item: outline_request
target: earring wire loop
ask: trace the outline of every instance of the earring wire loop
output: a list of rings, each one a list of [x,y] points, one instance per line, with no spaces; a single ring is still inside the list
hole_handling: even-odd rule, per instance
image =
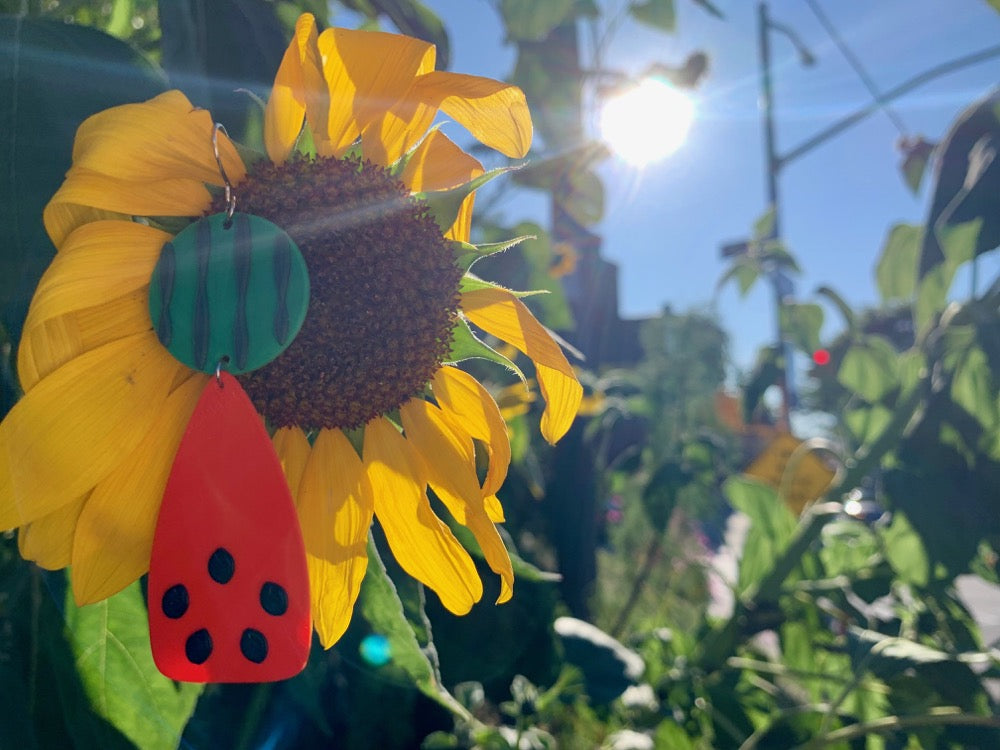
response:
[[[217,163],[224,184],[225,198],[227,203],[226,218],[224,225],[227,229],[231,224],[232,219],[236,206],[236,198],[230,181],[223,165],[218,146],[218,134],[220,130],[228,137],[228,133],[225,128],[221,123],[215,122],[213,130],[212,139],[213,153]]]

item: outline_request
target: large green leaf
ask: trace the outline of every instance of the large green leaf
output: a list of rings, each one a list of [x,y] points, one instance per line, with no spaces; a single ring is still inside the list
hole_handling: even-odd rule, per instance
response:
[[[971,105],[959,115],[939,147],[933,196],[926,224],[919,265],[919,277],[923,277],[947,259],[955,260],[942,235],[950,228],[971,222],[981,221],[981,227],[967,251],[969,259],[1000,245],[1000,160],[995,157],[1000,144],[1000,90],[993,90],[987,96]]]
[[[67,596],[66,623],[78,673],[95,712],[105,719],[143,750],[172,750],[178,746],[182,732],[203,689],[203,685],[175,682],[163,676],[154,664],[149,640],[146,609],[139,584],[135,583],[115,596],[96,604],[80,607],[74,605],[71,595]]]
[[[859,444],[870,444],[878,438],[890,424],[892,419],[892,412],[886,407],[879,405],[873,405],[844,411],[843,418],[846,425]]]
[[[645,2],[634,2],[629,7],[630,14],[638,21],[664,31],[674,31],[676,23],[676,13],[673,0],[645,0]]]
[[[903,513],[895,512],[890,525],[884,532],[885,554],[900,580],[919,586],[925,586],[930,580],[931,566],[924,544],[917,532]]]
[[[899,384],[898,373],[898,352],[887,339],[872,334],[851,345],[844,355],[838,373],[838,380],[842,385],[871,403],[876,402]]]
[[[149,98],[165,90],[165,80],[152,66],[126,44],[95,29],[49,21],[0,16],[0,320],[13,340],[18,340],[26,309],[36,283],[55,251],[42,226],[42,209],[57,189],[70,165],[73,140],[77,127],[89,115],[115,105]]]
[[[773,488],[762,483],[745,477],[730,477],[722,488],[733,507],[747,515],[751,522],[746,538],[738,576],[738,588],[742,592],[762,578],[772,567],[774,562],[788,545],[796,526],[796,519],[787,506],[778,499],[777,493]]]
[[[905,224],[897,224],[892,227],[884,245],[876,270],[876,279],[883,301],[908,300],[913,296],[916,287],[917,267],[922,237],[922,227]]]
[[[547,0],[543,3],[536,0],[501,0],[500,12],[506,27],[508,37],[514,41],[540,41],[546,38],[553,29],[567,19],[575,5],[574,0]]]
[[[465,710],[442,686],[435,669],[419,642],[412,626],[406,616],[403,604],[392,581],[389,577],[373,540],[369,537],[368,550],[369,563],[360,594],[360,611],[375,632],[385,637],[389,642],[392,667],[401,670],[418,690],[456,715],[466,716]]]
[[[952,376],[951,395],[954,402],[979,421],[985,430],[994,430],[998,425],[997,394],[997,383],[983,350],[975,346],[968,349],[961,358]]]

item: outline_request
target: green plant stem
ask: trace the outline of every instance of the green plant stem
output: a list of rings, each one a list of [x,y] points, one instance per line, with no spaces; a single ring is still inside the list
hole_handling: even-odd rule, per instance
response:
[[[939,707],[928,710],[926,714],[915,716],[889,716],[841,728],[821,737],[817,737],[801,746],[801,750],[812,750],[849,741],[871,734],[881,734],[923,727],[948,725],[961,726],[974,726],[1000,729],[1000,717],[969,714],[964,714],[959,707]]]
[[[611,637],[619,638],[630,616],[638,601],[655,565],[657,557],[662,546],[662,536],[663,532],[659,532],[650,542],[646,550],[642,566],[633,583],[629,596],[616,621],[610,632]]]

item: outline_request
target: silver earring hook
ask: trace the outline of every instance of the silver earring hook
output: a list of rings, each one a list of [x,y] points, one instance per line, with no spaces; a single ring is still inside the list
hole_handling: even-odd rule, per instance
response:
[[[228,228],[230,226],[236,206],[236,198],[230,181],[223,165],[218,146],[218,134],[220,130],[228,137],[228,133],[223,125],[217,122],[214,125],[212,137],[213,152],[222,178],[224,183],[225,198],[227,203],[226,218],[224,226]]]

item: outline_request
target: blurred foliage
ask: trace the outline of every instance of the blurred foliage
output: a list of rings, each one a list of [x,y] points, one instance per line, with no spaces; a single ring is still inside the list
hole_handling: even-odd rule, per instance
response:
[[[0,726],[0,745],[21,748],[490,748],[966,748],[1000,746],[997,644],[985,642],[955,583],[960,575],[1000,580],[1000,280],[981,278],[980,259],[1000,242],[995,145],[1000,139],[995,93],[965,109],[938,146],[908,144],[906,173],[913,187],[929,179],[932,201],[924,224],[892,226],[874,269],[882,305],[854,311],[835,290],[821,287],[813,301],[783,299],[778,317],[785,338],[799,352],[827,351],[830,361],[813,366],[804,404],[832,416],[827,445],[841,464],[834,488],[797,517],[780,499],[776,488],[737,473],[773,433],[765,393],[782,371],[779,351],[767,350],[743,381],[743,418],[722,419],[715,397],[727,378],[726,335],[710,314],[664,312],[644,324],[642,358],[628,367],[581,370],[588,411],[556,449],[542,444],[536,433],[541,406],[510,378],[491,382],[508,417],[514,462],[502,496],[518,589],[512,602],[453,618],[399,569],[376,531],[361,602],[346,634],[330,652],[314,647],[307,670],[292,680],[265,685],[176,685],[157,674],[149,652],[141,584],[99,604],[77,609],[67,598],[65,576],[23,562],[11,537],[0,538]],[[90,113],[178,86],[250,141],[261,132],[253,99],[216,84],[222,79],[263,96],[298,12],[355,11],[367,27],[383,23],[437,43],[440,63],[448,59],[446,25],[417,0],[278,1],[0,1],[0,132],[0,414],[18,398],[13,359],[28,298],[53,251],[40,224],[41,209],[68,169],[74,129]],[[574,324],[563,277],[595,250],[580,245],[603,212],[603,186],[596,171],[605,151],[585,138],[581,109],[591,86],[578,37],[580,25],[610,23],[595,1],[497,0],[498,19],[517,55],[511,77],[529,97],[538,135],[532,165],[516,174],[517,186],[542,192],[553,207],[553,226],[494,220],[477,225],[478,239],[523,238],[475,267],[510,286],[548,291],[525,299],[548,326],[566,331]],[[768,213],[753,228],[751,241],[735,249],[722,280],[746,292],[762,277],[776,285],[799,269]],[[678,0],[639,0],[622,5],[632,20],[675,33]],[[365,660],[362,644],[372,634],[386,638],[392,658],[385,664]],[[487,599],[498,596],[497,584],[474,544],[465,539],[484,575]],[[823,340],[825,311],[833,307],[843,329]],[[969,271],[969,290],[952,288],[962,270]],[[692,0],[705,11],[721,17],[716,3]]]

